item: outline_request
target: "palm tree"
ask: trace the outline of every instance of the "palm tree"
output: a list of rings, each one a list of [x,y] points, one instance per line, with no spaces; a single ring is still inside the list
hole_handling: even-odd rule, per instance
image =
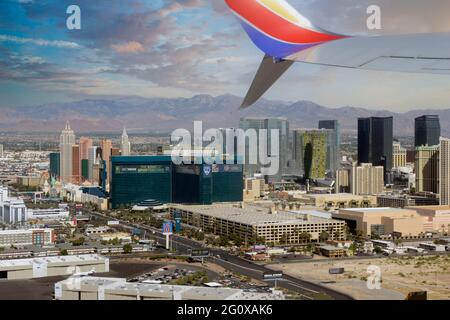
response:
[[[302,232],[300,235],[301,240],[302,238],[302,243],[306,243],[305,242],[309,243],[311,240],[311,234],[307,232]]]

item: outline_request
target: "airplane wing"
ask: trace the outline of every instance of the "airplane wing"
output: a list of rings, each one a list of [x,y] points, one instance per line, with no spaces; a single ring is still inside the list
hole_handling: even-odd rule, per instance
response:
[[[287,60],[330,66],[358,69],[375,70],[412,73],[441,74],[450,74],[450,33],[430,33],[428,34],[421,34],[386,36],[368,37],[356,37],[339,40],[326,43],[307,49],[286,57]]]
[[[245,108],[250,106],[258,100],[289,68],[293,62],[300,62],[346,68],[436,74],[450,74],[450,33],[437,33],[366,37],[354,37],[333,33],[316,26],[292,7],[284,0],[225,0],[252,41],[265,55],[260,67],[241,107]]]

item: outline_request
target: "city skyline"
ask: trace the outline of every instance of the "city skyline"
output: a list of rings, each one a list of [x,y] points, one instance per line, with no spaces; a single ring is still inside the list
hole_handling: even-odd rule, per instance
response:
[[[31,105],[35,103],[65,102],[85,98],[135,95],[149,97],[189,97],[199,93],[218,95],[230,93],[242,96],[262,56],[246,39],[222,1],[189,0],[185,1],[151,1],[133,0],[125,9],[121,5],[111,6],[101,1],[79,1],[83,22],[81,30],[67,30],[65,26],[67,1],[51,1],[44,3],[8,0],[0,4],[0,16],[5,23],[0,26],[0,62],[4,70],[1,76],[0,91],[4,98],[0,107]],[[434,76],[377,72],[362,72],[304,65],[295,66],[268,94],[268,98],[289,101],[308,100],[334,107],[345,105],[363,106],[370,109],[387,108],[397,111],[402,111],[426,107],[436,109],[448,108],[450,78],[446,76]],[[399,1],[392,5],[383,0],[352,3],[338,7],[339,0],[330,6],[326,1],[296,1],[290,3],[322,27],[346,34],[369,34],[365,23],[367,18],[366,9],[369,4],[379,4],[384,11],[383,33],[426,32],[448,31],[448,23],[443,13],[448,11],[449,3],[437,0],[433,6],[426,6],[420,1]],[[290,90],[288,83],[296,83],[301,90]],[[104,22],[94,27],[99,17]],[[325,85],[328,95],[323,95]]]

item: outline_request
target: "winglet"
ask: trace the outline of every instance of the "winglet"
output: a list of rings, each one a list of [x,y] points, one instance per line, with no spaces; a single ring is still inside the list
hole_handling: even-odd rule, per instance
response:
[[[244,109],[251,106],[289,69],[294,62],[292,61],[278,61],[274,58],[268,55],[265,55],[258,70],[251,86],[240,108]]]

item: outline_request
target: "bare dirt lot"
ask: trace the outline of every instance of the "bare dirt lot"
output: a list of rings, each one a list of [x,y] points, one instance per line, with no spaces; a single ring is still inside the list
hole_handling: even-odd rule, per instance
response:
[[[282,270],[287,274],[307,280],[322,284],[351,295],[356,299],[367,300],[378,300],[383,299],[392,300],[405,299],[408,293],[414,291],[427,291],[429,300],[450,300],[450,256],[401,257],[376,259],[321,260],[316,260],[308,262],[269,265],[272,270]],[[368,267],[374,265],[381,269],[381,290],[371,290],[367,288]],[[345,268],[345,273],[341,275],[329,275],[329,268]]]

